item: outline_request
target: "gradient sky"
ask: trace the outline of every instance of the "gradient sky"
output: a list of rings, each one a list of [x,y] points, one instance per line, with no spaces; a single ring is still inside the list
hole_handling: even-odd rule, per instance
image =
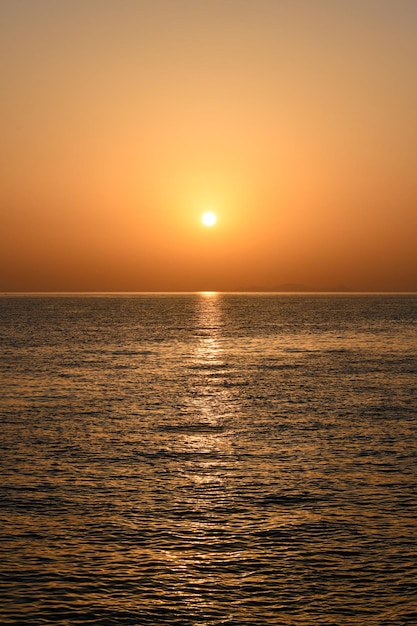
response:
[[[301,283],[318,289],[342,285],[354,290],[417,290],[417,1],[408,0],[0,0],[1,141],[0,146],[0,291],[158,291],[273,289],[285,283]],[[212,229],[201,226],[200,215],[207,209],[217,212],[218,222]]]

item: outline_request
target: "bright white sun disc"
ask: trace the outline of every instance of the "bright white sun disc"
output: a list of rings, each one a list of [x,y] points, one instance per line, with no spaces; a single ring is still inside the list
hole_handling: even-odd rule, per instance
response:
[[[216,214],[211,211],[207,211],[205,212],[204,212],[201,218],[202,223],[206,226],[209,227],[213,226],[216,222],[217,220]]]

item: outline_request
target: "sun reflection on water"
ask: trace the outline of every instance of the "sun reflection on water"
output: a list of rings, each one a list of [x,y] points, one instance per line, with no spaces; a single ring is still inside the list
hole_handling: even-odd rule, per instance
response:
[[[192,417],[192,426],[187,433],[184,443],[186,449],[192,456],[192,464],[187,475],[194,485],[221,485],[224,481],[224,466],[225,460],[231,449],[230,433],[226,426],[226,420],[232,411],[230,393],[225,384],[230,375],[222,346],[223,319],[220,294],[213,292],[199,294],[195,320],[195,345],[193,357],[193,376],[187,396],[188,411]]]
[[[212,599],[212,589],[224,588],[230,575],[223,571],[236,557],[228,542],[227,521],[230,514],[230,498],[228,492],[228,482],[231,465],[234,459],[233,446],[233,430],[230,426],[234,399],[228,386],[231,376],[231,369],[224,350],[224,324],[221,295],[211,292],[199,294],[196,301],[194,335],[191,359],[190,373],[183,397],[185,403],[186,421],[178,442],[181,462],[181,496],[178,502],[178,517],[175,521],[175,532],[182,537],[187,549],[171,549],[167,551],[165,557],[172,571],[176,574],[180,595],[178,599],[187,606],[187,610],[202,613],[215,612],[216,606]]]

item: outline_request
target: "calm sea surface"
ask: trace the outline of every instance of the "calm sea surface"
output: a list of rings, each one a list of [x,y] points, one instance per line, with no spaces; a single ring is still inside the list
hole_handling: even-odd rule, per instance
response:
[[[103,297],[0,297],[1,473],[0,624],[188,625],[417,625],[417,296],[234,295],[198,294]]]

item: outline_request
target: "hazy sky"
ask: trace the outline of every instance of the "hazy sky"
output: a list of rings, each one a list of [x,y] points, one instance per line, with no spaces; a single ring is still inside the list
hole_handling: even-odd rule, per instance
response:
[[[51,291],[232,290],[250,287],[273,288],[285,283],[302,283],[316,288],[343,285],[358,290],[417,290],[417,1],[407,0],[0,0],[1,159],[0,176],[0,291]],[[208,229],[200,223],[201,213],[209,208],[217,214],[217,225]]]

